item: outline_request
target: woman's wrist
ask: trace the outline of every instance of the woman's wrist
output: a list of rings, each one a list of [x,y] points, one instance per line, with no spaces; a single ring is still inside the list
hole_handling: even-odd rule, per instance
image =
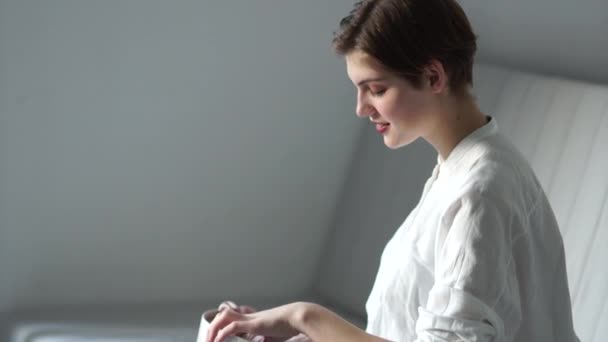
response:
[[[306,334],[309,330],[312,323],[319,314],[319,305],[313,303],[305,302],[297,302],[293,303],[294,307],[293,314],[290,321],[291,326],[302,333]]]
[[[339,337],[338,341],[356,341],[356,339],[352,339],[354,331],[350,330],[348,326],[349,324],[331,311],[320,305],[313,303],[303,302],[295,303],[296,307],[294,311],[292,327],[303,334],[307,336],[314,341],[337,341],[336,338]]]
[[[295,306],[293,310],[290,324],[293,329],[298,331],[307,336],[312,341],[318,341],[322,342],[327,341],[336,342],[349,341],[347,342],[360,341],[387,342],[389,341],[369,334],[347,321],[330,310],[318,304],[303,302],[294,303]]]

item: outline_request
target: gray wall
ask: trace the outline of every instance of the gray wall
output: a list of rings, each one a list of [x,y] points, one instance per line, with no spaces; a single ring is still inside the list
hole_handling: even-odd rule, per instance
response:
[[[382,248],[417,200],[436,156],[422,141],[400,151],[387,151],[372,129],[354,117],[354,93],[341,61],[329,49],[331,34],[354,1],[247,1],[75,0],[36,1],[0,0],[0,312],[33,307],[97,303],[211,300],[229,297],[293,297],[310,290],[319,276],[318,293],[359,313],[371,286]],[[479,36],[479,61],[608,84],[608,4],[605,0],[557,1],[553,0],[505,1],[461,0]]]
[[[494,0],[459,0],[470,19],[479,39],[479,61],[548,75],[559,76],[599,83],[608,83],[608,21],[608,0],[512,0],[508,1]]]
[[[0,312],[18,309],[102,303],[161,302],[268,296],[295,297],[311,288],[329,223],[362,126],[353,114],[352,89],[341,60],[332,53],[329,43],[338,18],[350,9],[350,2],[302,1],[223,1],[77,0],[36,1],[4,0],[0,2]]]

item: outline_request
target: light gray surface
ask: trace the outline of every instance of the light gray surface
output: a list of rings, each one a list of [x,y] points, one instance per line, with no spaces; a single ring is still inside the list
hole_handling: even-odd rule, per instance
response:
[[[330,41],[339,16],[348,11],[349,5],[320,1],[291,2],[261,1],[250,2],[210,1],[31,1],[1,0],[0,13],[0,312],[19,308],[106,303],[197,300],[270,294],[280,297],[306,293],[312,284],[330,218],[362,124],[353,116],[352,87],[346,77],[342,61],[331,52]]]

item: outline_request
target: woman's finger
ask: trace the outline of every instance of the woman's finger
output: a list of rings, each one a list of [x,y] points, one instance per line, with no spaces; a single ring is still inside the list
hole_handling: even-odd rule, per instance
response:
[[[244,321],[233,321],[227,325],[222,329],[219,330],[213,342],[221,342],[225,339],[230,336],[238,335],[239,333],[243,333],[247,332],[248,322]]]
[[[213,320],[208,327],[207,336],[207,342],[211,342],[215,341],[219,331],[223,329],[232,322],[241,319],[241,314],[229,308],[225,308],[225,309],[219,312]]]

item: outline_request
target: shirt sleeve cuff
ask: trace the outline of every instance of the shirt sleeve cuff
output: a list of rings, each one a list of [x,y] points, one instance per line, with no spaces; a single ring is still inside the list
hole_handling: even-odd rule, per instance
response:
[[[438,341],[503,342],[505,337],[503,323],[499,316],[487,305],[467,292],[446,286],[435,285],[429,294],[429,300],[426,308],[422,307],[418,309],[419,316],[416,325],[417,341],[424,342]]]

